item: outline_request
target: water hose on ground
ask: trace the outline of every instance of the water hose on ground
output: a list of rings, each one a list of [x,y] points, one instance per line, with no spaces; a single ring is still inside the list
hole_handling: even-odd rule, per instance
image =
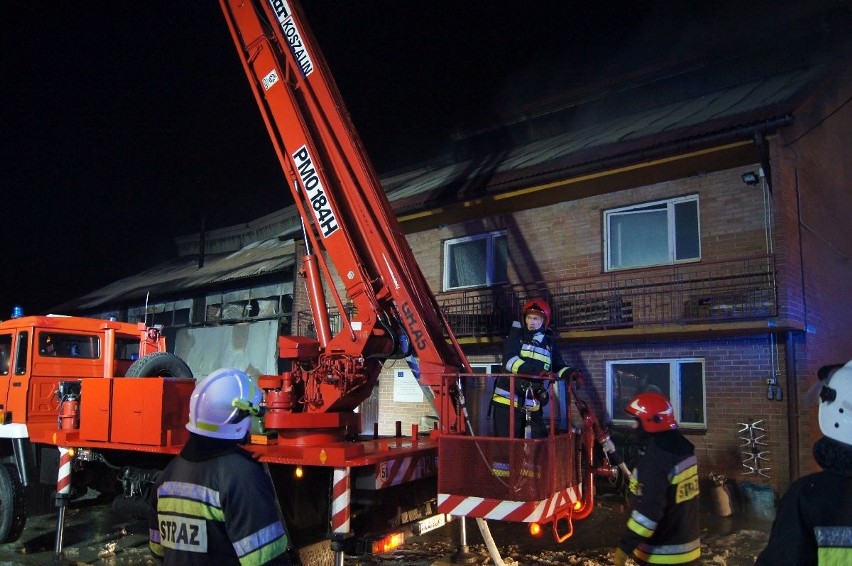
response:
[[[496,566],[506,566],[509,564],[518,564],[513,560],[511,558],[509,563],[503,561],[491,534],[487,521],[482,518],[476,518],[476,520],[487,549],[488,549],[489,555]]]

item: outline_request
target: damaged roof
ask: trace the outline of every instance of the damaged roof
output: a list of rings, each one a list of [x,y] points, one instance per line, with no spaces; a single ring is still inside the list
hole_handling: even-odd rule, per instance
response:
[[[848,41],[839,49],[828,41],[807,49],[789,45],[783,57],[777,49],[740,56],[727,55],[708,62],[700,60],[669,68],[658,65],[651,74],[635,73],[598,82],[533,103],[509,116],[503,116],[498,124],[456,138],[452,151],[437,159],[380,176],[395,211],[400,215],[424,211],[483,195],[490,195],[625,164],[736,138],[749,139],[757,132],[768,133],[790,121],[801,98],[839,61],[849,57]],[[278,237],[263,239],[235,251],[206,256],[201,268],[196,254],[201,244],[188,246],[184,256],[116,282],[58,307],[59,311],[85,311],[139,300],[146,295],[173,295],[283,271],[294,264],[294,242],[284,235],[293,231],[295,207],[289,208],[264,218],[259,233],[279,233]],[[233,234],[234,227],[208,233],[212,240],[219,232]],[[178,240],[192,241],[192,235]]]
[[[291,239],[270,238],[259,242],[252,243],[232,253],[206,256],[200,267],[198,257],[182,257],[156,266],[137,274],[117,281],[55,308],[54,312],[87,311],[104,307],[135,303],[148,294],[155,297],[174,295],[207,287],[233,285],[240,281],[281,272],[295,264],[295,246]]]
[[[624,83],[613,82],[592,93],[587,91],[541,105],[505,123],[461,138],[454,153],[418,167],[381,177],[396,213],[408,214],[484,195],[493,195],[523,187],[669,155],[737,139],[752,139],[755,133],[770,133],[791,121],[796,107],[809,90],[842,58],[849,55],[842,50],[825,52],[816,50],[787,59],[773,56],[772,52],[753,54],[652,77],[638,77]]]

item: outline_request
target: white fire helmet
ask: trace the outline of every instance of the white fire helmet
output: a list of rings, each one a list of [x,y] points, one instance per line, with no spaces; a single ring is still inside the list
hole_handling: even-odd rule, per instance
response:
[[[819,420],[820,429],[825,436],[848,445],[852,445],[852,360],[841,366],[832,367],[826,366],[820,372],[822,381],[822,389],[820,393]]]
[[[261,391],[257,388],[250,377],[238,369],[222,368],[214,371],[196,385],[190,401],[189,421],[185,427],[191,432],[211,438],[240,440],[244,438],[251,425],[251,413],[257,414],[262,397]]]

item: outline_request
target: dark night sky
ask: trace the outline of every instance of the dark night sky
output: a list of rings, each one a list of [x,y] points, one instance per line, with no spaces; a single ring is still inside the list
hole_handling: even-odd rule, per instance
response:
[[[288,205],[288,192],[217,2],[116,1],[3,3],[0,7],[0,113],[3,134],[2,165],[3,282],[0,286],[0,318],[7,318],[16,303],[32,315],[174,256],[173,237],[198,231],[204,215],[209,229],[248,221]],[[591,69],[610,68],[614,72],[645,64],[638,46],[664,54],[694,43],[696,30],[707,28],[707,13],[687,14],[687,23],[671,28],[673,3],[470,0],[303,0],[307,15],[367,149],[379,172],[435,153],[455,128],[490,120],[504,107],[533,92],[546,92],[568,82],[582,83]]]

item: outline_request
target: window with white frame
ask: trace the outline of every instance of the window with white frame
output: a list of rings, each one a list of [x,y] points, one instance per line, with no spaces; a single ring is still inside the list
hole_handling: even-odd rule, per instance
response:
[[[607,409],[615,424],[630,425],[633,419],[624,410],[627,405],[637,394],[647,391],[657,391],[663,394],[670,400],[677,420],[682,428],[706,428],[706,404],[704,370],[704,360],[700,358],[680,358],[670,359],[610,361],[606,363],[607,379]]]
[[[672,264],[700,259],[698,195],[684,197],[609,210],[604,213],[604,232],[606,267],[607,271],[621,269]]]
[[[444,242],[443,290],[448,290],[490,285],[507,282],[507,236],[505,231],[497,231],[484,234],[448,240]]]

